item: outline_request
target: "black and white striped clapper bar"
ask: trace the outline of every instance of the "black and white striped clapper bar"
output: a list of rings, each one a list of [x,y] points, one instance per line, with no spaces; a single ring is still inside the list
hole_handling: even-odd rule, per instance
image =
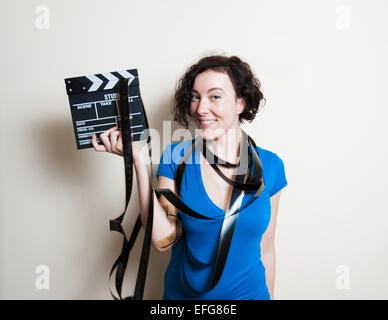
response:
[[[92,147],[91,142],[91,138],[95,133],[97,136],[97,141],[100,142],[99,135],[106,130],[114,126],[119,125],[117,105],[117,86],[120,79],[128,79],[129,89],[129,99],[131,111],[131,130],[133,133],[133,141],[139,141],[144,130],[148,129],[145,121],[144,110],[140,93],[137,68],[128,70],[83,76],[65,79],[67,94],[68,94],[75,135],[77,147],[77,149],[83,149]]]

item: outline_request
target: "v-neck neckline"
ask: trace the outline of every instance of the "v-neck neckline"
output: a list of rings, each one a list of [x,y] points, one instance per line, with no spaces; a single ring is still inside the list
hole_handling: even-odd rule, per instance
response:
[[[197,182],[199,185],[200,190],[207,202],[214,208],[218,211],[217,216],[224,216],[226,212],[226,211],[221,208],[213,202],[206,190],[203,181],[201,169],[201,156],[200,154],[201,152],[197,149],[196,148],[194,152],[198,154],[194,156],[199,157],[199,161],[195,163],[195,168],[196,172]],[[257,150],[260,161],[263,161],[261,155],[260,150]],[[251,193],[246,193],[242,199],[242,203],[244,203],[244,199]],[[264,173],[264,167],[263,169],[263,175]],[[203,159],[202,160],[206,161],[207,160]]]
[[[195,166],[197,171],[196,177],[197,176],[198,183],[202,192],[202,193],[207,201],[209,203],[219,211],[222,216],[227,212],[213,202],[210,197],[205,188],[203,181],[201,169],[201,164],[199,160],[199,164],[198,162]],[[199,158],[205,161],[207,161],[205,159],[201,158],[200,151],[199,152],[196,148],[196,152],[200,153],[198,154]]]

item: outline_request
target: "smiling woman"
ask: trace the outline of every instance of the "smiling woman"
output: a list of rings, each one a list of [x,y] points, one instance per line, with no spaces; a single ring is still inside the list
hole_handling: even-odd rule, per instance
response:
[[[229,77],[229,80],[232,84],[233,92],[236,98],[244,98],[246,107],[239,116],[240,123],[245,120],[252,121],[255,117],[260,105],[265,99],[261,90],[261,85],[259,81],[253,73],[248,63],[235,56],[230,57],[220,56],[210,56],[201,59],[198,63],[191,66],[181,78],[174,96],[174,103],[172,111],[174,115],[174,120],[187,128],[188,126],[188,118],[190,115],[190,108],[193,88],[195,92],[194,83],[198,75],[209,70],[223,73]]]
[[[190,109],[190,114],[196,125],[203,130],[202,137],[207,140],[212,140],[219,137],[229,129],[237,129],[239,125],[239,115],[245,110],[245,103],[243,98],[236,98],[232,82],[227,74],[211,70],[207,70],[196,77],[194,84],[191,104]],[[211,87],[215,85],[218,87]]]
[[[152,242],[155,249],[161,252],[172,248],[171,259],[166,271],[164,281],[164,299],[247,300],[269,299],[274,297],[275,253],[274,239],[279,202],[280,190],[287,185],[283,162],[275,153],[257,146],[239,126],[244,121],[253,121],[264,98],[260,88],[260,83],[253,74],[248,64],[237,57],[212,56],[204,58],[189,68],[179,81],[174,97],[173,114],[176,121],[187,128],[190,120],[201,130],[199,136],[194,139],[169,145],[163,152],[157,173],[158,179],[158,190],[170,189],[189,209],[178,210],[163,196],[158,197],[152,192],[151,183],[142,152],[133,144],[133,159],[137,177],[140,209],[143,226],[146,222],[150,197],[154,197],[154,223],[152,235]],[[99,135],[104,145],[98,145],[94,135],[92,142],[96,151],[106,151],[122,155],[122,136],[116,127]],[[189,160],[182,170],[181,159]],[[208,161],[208,154],[213,155],[215,162]],[[239,171],[245,162],[245,172]]]

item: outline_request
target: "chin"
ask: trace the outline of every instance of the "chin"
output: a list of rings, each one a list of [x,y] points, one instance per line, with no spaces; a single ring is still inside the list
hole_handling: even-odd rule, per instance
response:
[[[203,140],[211,141],[215,139],[214,135],[206,133],[204,133],[201,129],[200,136],[201,136]]]
[[[202,139],[210,141],[215,140],[217,140],[224,132],[225,131],[219,128],[218,128],[216,129],[208,129],[202,130],[204,129],[199,129],[199,133],[202,138]]]

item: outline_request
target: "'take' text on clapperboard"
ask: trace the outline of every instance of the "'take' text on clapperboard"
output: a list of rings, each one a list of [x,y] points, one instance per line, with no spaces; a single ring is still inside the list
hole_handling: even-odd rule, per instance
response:
[[[73,124],[77,147],[77,149],[83,149],[92,147],[91,138],[95,133],[100,144],[99,135],[106,130],[115,126],[119,126],[117,99],[117,85],[120,79],[128,79],[129,89],[129,100],[131,111],[131,130],[133,133],[133,141],[139,141],[144,130],[148,129],[146,125],[144,114],[144,109],[140,93],[137,68],[128,70],[83,76],[65,79],[67,94],[68,94]]]

